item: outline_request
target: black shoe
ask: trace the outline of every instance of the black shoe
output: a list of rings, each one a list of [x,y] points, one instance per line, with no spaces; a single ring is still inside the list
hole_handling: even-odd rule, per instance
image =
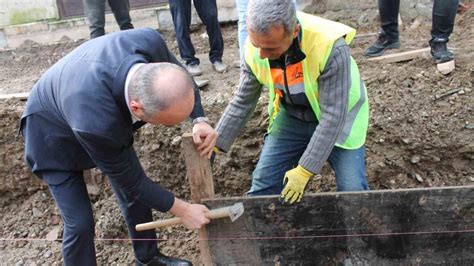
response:
[[[436,63],[442,63],[450,61],[454,59],[454,56],[452,52],[447,49],[447,44],[448,40],[444,38],[434,38],[429,41],[429,44],[431,48],[431,54]]]
[[[383,32],[382,31],[379,35],[377,40],[373,45],[366,49],[365,54],[366,56],[371,57],[375,57],[383,55],[384,51],[388,49],[395,49],[400,48],[400,42],[398,38],[396,39],[392,38],[388,36]]]
[[[170,257],[161,254],[153,258],[147,263],[142,263],[137,260],[136,261],[135,265],[138,266],[188,266],[192,266],[192,263],[189,261],[181,259]]]

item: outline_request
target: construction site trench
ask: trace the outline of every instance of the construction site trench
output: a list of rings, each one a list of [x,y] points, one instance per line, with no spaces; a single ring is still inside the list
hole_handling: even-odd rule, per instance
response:
[[[354,14],[343,11],[318,14],[324,17],[346,23],[358,29],[359,36],[351,46],[351,51],[361,70],[361,75],[368,89],[370,108],[370,122],[366,146],[367,172],[370,188],[374,190],[385,189],[474,185],[473,104],[474,58],[474,17],[472,8],[465,13],[457,16],[454,30],[449,43],[456,55],[456,70],[448,75],[440,74],[429,56],[416,58],[410,61],[391,64],[367,61],[363,54],[364,49],[374,41],[378,23],[376,8],[361,11],[370,15],[360,20],[360,10]],[[33,176],[23,162],[23,139],[18,133],[19,118],[25,106],[25,102],[17,99],[0,100],[0,222],[0,265],[61,264],[61,252],[62,222],[57,208],[46,186]],[[185,176],[186,170],[180,150],[181,135],[192,130],[187,122],[172,128],[146,125],[135,136],[135,147],[146,173],[156,182],[172,191],[179,197],[190,200],[189,187]],[[263,137],[267,127],[267,95],[264,91],[253,116],[228,154],[218,154],[213,170],[216,197],[241,196],[250,186],[252,171],[258,159]],[[96,224],[96,242],[97,260],[99,264],[132,264],[134,258],[125,223],[106,177],[94,170],[86,177]],[[72,40],[64,38],[61,42],[42,46],[30,40],[16,49],[0,51],[0,94],[27,92],[45,70],[85,40]],[[199,79],[207,79],[211,81],[201,92],[203,105],[212,123],[216,123],[239,84],[239,69],[232,67],[232,62],[238,59],[236,23],[222,25],[225,44],[224,60],[230,67],[225,74],[215,74],[207,58],[208,46],[204,27],[197,28],[191,36],[201,60],[204,73]],[[200,259],[196,232],[177,225],[157,231],[162,253],[187,259],[199,265]],[[401,28],[402,52],[427,47],[430,36],[431,17],[418,16],[405,20]],[[321,173],[310,181],[307,192],[320,192],[335,191],[335,181],[329,165],[325,165]],[[171,50],[178,55],[174,32],[162,32]],[[154,212],[155,219],[164,218],[170,215]]]

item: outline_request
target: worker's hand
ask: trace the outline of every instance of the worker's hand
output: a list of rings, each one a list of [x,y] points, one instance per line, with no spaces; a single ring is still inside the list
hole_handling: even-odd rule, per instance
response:
[[[295,202],[299,202],[304,193],[304,189],[309,179],[313,174],[302,167],[299,165],[293,169],[286,172],[283,183],[285,185],[280,197],[287,203],[293,204]]]
[[[201,122],[194,125],[192,131],[194,143],[197,145],[197,150],[203,158],[204,156],[211,157],[213,149],[215,146],[218,137],[218,133],[208,124],[205,122]]]
[[[180,217],[184,225],[189,229],[200,229],[204,225],[209,223],[211,221],[206,217],[206,213],[210,211],[208,209],[206,206],[199,204],[191,204],[177,198],[175,198],[175,202],[170,210],[170,212],[176,216]]]

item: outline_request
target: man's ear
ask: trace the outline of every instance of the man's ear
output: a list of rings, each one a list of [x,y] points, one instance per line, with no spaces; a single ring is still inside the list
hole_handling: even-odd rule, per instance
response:
[[[135,113],[136,113],[143,109],[143,105],[139,102],[135,100],[131,100],[130,103],[130,109]]]
[[[297,37],[301,29],[301,25],[298,23],[297,23],[294,30],[293,35],[293,39]]]

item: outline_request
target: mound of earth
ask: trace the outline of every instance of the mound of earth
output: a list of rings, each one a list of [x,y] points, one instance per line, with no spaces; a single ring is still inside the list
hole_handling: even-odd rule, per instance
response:
[[[472,93],[474,74],[474,42],[473,13],[472,9],[458,17],[449,45],[455,49],[457,70],[446,76],[440,74],[430,58],[418,58],[408,62],[385,64],[366,61],[362,52],[376,37],[357,38],[351,48],[368,89],[371,112],[369,131],[366,146],[367,172],[371,189],[394,189],[401,188],[466,185],[474,183],[474,165]],[[22,161],[23,140],[17,133],[18,120],[25,103],[17,100],[0,101],[0,163],[0,201],[1,219],[0,238],[9,239],[18,238],[25,239],[20,241],[0,240],[0,260],[6,264],[28,265],[43,264],[57,265],[61,263],[60,242],[53,240],[61,238],[62,224],[58,211],[46,187],[30,173]],[[191,129],[187,123],[172,128],[146,125],[136,135],[135,147],[147,174],[155,181],[175,192],[177,196],[189,200],[190,196],[183,159],[180,154],[180,136]],[[257,161],[267,125],[266,107],[267,95],[263,92],[260,102],[245,129],[227,154],[219,154],[213,167],[215,190],[218,197],[240,196],[250,187],[251,173]],[[131,264],[134,258],[124,222],[106,178],[94,170],[88,178],[90,195],[96,221],[97,257],[99,264]],[[82,42],[66,41],[52,45],[26,44],[15,50],[0,52],[0,71],[1,93],[28,91],[41,74],[56,61]],[[223,33],[226,46],[224,60],[229,66],[229,71],[223,74],[215,74],[207,58],[208,47],[203,28],[193,33],[192,37],[205,74],[199,79],[210,79],[210,84],[201,91],[203,106],[211,120],[216,123],[237,87],[239,70],[231,66],[233,61],[238,59],[236,25],[223,25]],[[160,230],[158,237],[164,253],[200,263],[196,232],[177,226]],[[402,51],[426,47],[431,25],[428,19],[417,18],[412,21],[405,21],[402,31]],[[312,192],[335,191],[335,180],[330,168],[326,165],[321,174],[311,180],[308,190]],[[375,17],[371,16],[351,23],[363,34],[377,31]],[[164,32],[165,38],[176,55],[177,47],[173,34]],[[338,12],[322,14],[330,19],[340,17]],[[436,97],[454,89],[458,92],[440,98]],[[155,212],[155,219],[169,216]],[[49,240],[25,241],[45,238]],[[361,22],[369,26],[359,27]]]

